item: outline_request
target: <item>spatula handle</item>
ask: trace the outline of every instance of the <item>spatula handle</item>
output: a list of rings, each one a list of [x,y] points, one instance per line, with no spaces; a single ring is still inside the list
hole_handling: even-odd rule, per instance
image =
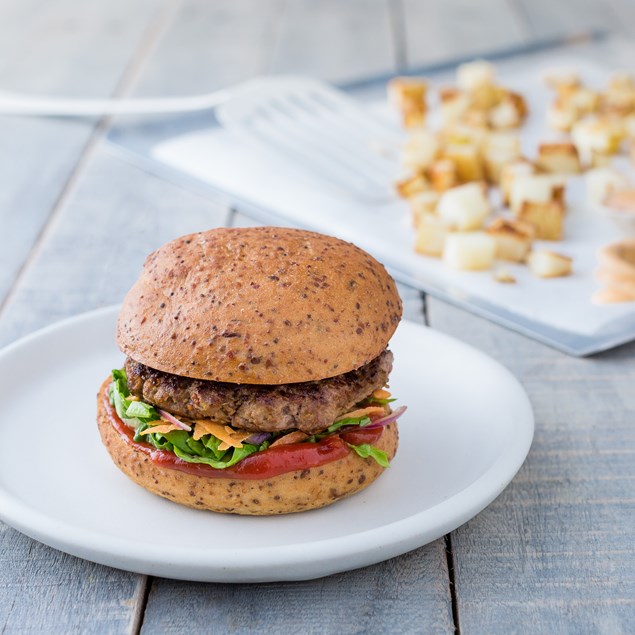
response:
[[[6,114],[28,116],[87,117],[109,115],[129,115],[170,113],[196,111],[210,109],[228,100],[233,93],[230,89],[226,89],[204,95],[181,97],[157,98],[111,99],[83,99],[40,97],[4,92],[0,92],[0,114]]]

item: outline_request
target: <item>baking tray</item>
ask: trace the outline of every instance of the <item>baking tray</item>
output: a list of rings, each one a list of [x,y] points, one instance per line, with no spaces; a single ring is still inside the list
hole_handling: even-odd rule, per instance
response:
[[[160,145],[188,134],[211,131],[221,128],[213,112],[128,120],[115,126],[107,136],[111,146],[125,158],[159,176],[202,194],[219,198],[236,210],[260,222],[274,224],[290,224],[337,235],[354,242],[379,257],[398,281],[472,312],[575,356],[584,356],[608,349],[635,339],[635,306],[617,313],[615,317],[590,333],[543,321],[539,311],[524,315],[498,301],[482,297],[463,286],[437,280],[412,266],[412,245],[414,230],[408,244],[400,245],[400,249],[382,249],[382,244],[364,227],[341,224],[332,216],[298,216],[218,185],[156,159],[155,151]],[[472,55],[409,70],[400,74],[424,75],[436,83],[451,83],[456,65],[475,58],[483,58],[495,62],[505,85],[505,78],[536,68],[549,66],[568,67],[579,65],[603,69],[627,69],[631,67],[634,49],[627,42],[605,32],[591,32],[563,38],[536,42],[507,49]],[[395,74],[390,73],[337,85],[340,89],[370,107],[384,98],[386,82]]]

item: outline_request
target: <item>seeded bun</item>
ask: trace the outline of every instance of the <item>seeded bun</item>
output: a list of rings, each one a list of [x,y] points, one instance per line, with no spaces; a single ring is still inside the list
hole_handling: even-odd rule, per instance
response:
[[[284,384],[324,379],[355,370],[382,353],[401,319],[402,306],[394,282],[381,264],[356,246],[334,238],[307,231],[270,227],[216,229],[181,237],[161,247],[147,258],[141,275],[124,300],[117,327],[117,344],[126,355],[154,369],[192,378],[234,383],[263,384]]]
[[[325,506],[362,490],[374,481],[385,470],[372,459],[362,459],[352,449],[347,456],[318,467],[282,474],[274,477],[254,480],[244,480],[229,478],[207,478],[160,466],[152,462],[143,451],[128,443],[112,425],[113,410],[106,397],[106,390],[111,381],[109,377],[101,387],[98,397],[97,421],[102,440],[114,463],[134,482],[155,494],[189,507],[217,512],[247,515],[272,515],[305,511]],[[387,453],[389,460],[394,457],[398,442],[397,424],[393,423],[385,428],[380,438],[374,445]]]

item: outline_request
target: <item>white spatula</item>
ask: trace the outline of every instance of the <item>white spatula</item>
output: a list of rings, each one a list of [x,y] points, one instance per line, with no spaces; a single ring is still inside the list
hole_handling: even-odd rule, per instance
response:
[[[336,185],[361,199],[369,201],[384,201],[394,197],[391,184],[398,166],[393,150],[399,146],[399,129],[373,115],[343,93],[315,79],[280,76],[254,79],[236,87],[204,95],[187,97],[102,100],[40,98],[0,92],[0,114],[69,117],[112,115],[132,115],[211,110],[215,109],[219,122],[247,142],[263,145],[308,170],[315,176]]]

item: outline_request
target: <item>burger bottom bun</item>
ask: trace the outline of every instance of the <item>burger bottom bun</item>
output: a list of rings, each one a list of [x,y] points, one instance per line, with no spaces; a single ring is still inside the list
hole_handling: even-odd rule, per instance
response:
[[[112,459],[122,472],[132,480],[152,493],[189,507],[217,512],[247,515],[272,515],[299,512],[322,507],[360,491],[372,483],[385,470],[370,458],[362,459],[353,450],[345,457],[323,465],[259,480],[247,480],[231,478],[208,478],[194,475],[157,465],[141,450],[130,444],[113,426],[104,398],[104,388],[111,380],[107,381],[99,392],[97,422],[102,440]],[[394,458],[398,443],[398,426],[394,423],[385,427],[375,446],[387,453],[389,459]]]

